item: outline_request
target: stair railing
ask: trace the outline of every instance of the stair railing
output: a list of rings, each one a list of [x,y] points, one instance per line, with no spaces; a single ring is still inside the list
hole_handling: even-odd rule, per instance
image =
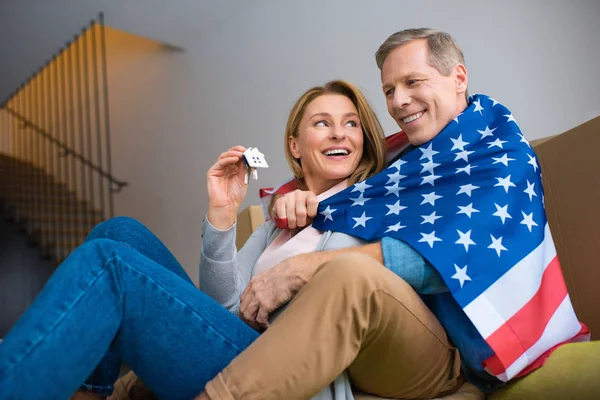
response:
[[[92,20],[0,104],[0,151],[5,155],[3,197],[17,200],[16,215],[26,222],[31,234],[40,229],[45,230],[46,244],[58,245],[67,232],[77,231],[82,218],[87,228],[114,215],[114,195],[128,184],[112,176],[106,41],[106,32],[103,12]]]

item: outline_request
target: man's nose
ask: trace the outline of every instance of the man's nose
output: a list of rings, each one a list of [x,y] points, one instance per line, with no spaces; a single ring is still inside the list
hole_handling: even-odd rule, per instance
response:
[[[394,92],[391,105],[393,109],[399,109],[406,108],[411,103],[411,99],[409,95],[408,96],[408,91],[401,89],[403,88],[398,88],[394,90]]]

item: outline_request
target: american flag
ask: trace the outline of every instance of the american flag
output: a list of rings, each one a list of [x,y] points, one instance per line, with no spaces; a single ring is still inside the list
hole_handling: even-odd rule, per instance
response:
[[[344,232],[370,241],[388,236],[405,241],[426,258],[440,273],[453,296],[493,351],[495,355],[485,361],[485,368],[504,382],[538,367],[555,347],[564,342],[589,339],[587,328],[578,321],[569,298],[546,217],[540,167],[531,146],[522,134],[511,111],[487,95],[470,96],[468,107],[452,121],[431,141],[418,147],[390,165],[386,170],[321,202],[312,226],[318,229]]]

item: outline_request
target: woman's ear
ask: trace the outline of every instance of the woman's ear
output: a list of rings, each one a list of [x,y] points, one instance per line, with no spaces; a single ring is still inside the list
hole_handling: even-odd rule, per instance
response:
[[[292,136],[290,136],[289,139],[289,145],[290,151],[294,158],[299,159],[300,159],[300,153],[298,143],[296,138]]]

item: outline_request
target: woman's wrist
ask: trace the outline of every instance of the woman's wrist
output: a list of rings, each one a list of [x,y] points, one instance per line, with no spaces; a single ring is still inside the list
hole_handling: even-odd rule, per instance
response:
[[[226,207],[224,208],[216,208],[209,206],[209,209],[207,215],[208,220],[213,227],[219,230],[226,230],[230,228],[235,223],[237,216],[237,208]]]

